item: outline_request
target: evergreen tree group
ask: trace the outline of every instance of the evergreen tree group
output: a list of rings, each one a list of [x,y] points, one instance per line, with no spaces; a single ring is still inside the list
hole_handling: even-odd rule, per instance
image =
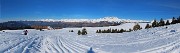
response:
[[[69,32],[75,32],[73,30],[69,30]]]
[[[142,29],[138,23],[133,27],[133,29],[134,31]]]
[[[165,25],[170,25],[169,20],[167,20]]]
[[[180,23],[180,15],[178,19],[177,17],[177,23]]]
[[[145,27],[145,29],[148,29],[152,27],[151,25],[147,24]]]
[[[149,24],[148,23],[145,27],[145,29],[148,29],[154,27],[158,27],[168,25],[179,23],[180,23],[180,15],[177,19],[174,17],[172,18],[172,22],[170,23],[168,19],[165,24],[165,21],[161,18],[159,22],[157,21],[156,20],[156,19],[153,21],[151,25]],[[140,30],[143,28],[137,23],[138,24],[134,25],[133,30],[132,29],[126,30],[122,29],[118,30],[120,29],[112,29],[102,30],[100,29],[95,32],[98,33],[117,33],[130,32],[132,31],[135,30],[133,31]],[[166,26],[166,28],[167,28],[167,27]]]
[[[159,24],[158,22],[159,26],[164,26],[165,24],[164,20],[161,18]]]
[[[177,19],[174,17],[173,16],[171,24],[173,24],[180,23],[180,15]]]
[[[153,23],[152,22],[152,27],[158,27],[158,23],[155,19]]]
[[[84,27],[81,32],[79,29],[77,34],[80,35],[86,35],[87,33],[87,31]]]
[[[173,24],[180,23],[180,15],[177,19],[174,17],[172,18],[172,22],[170,23],[168,19],[166,22],[166,24],[162,18],[161,18],[159,22],[158,23],[155,19],[154,22],[153,20],[152,27],[156,27],[168,25]],[[145,28],[146,29],[151,28],[151,25],[147,24]]]
[[[176,24],[176,20],[174,16],[172,19],[171,25],[172,24]]]
[[[102,30],[100,29],[95,32],[98,33],[119,33],[128,32],[133,31],[131,29],[128,31],[129,30],[119,29],[110,29],[112,28],[106,30]]]
[[[81,31],[79,29],[77,34],[80,35],[81,35]]]

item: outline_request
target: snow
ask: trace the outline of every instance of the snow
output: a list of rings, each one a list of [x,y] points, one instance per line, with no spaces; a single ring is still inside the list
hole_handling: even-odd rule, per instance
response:
[[[0,31],[0,44],[1,48],[0,49],[0,53],[88,53],[89,51],[97,53],[180,53],[180,28],[177,26],[180,26],[180,24],[176,24],[167,26],[159,27],[148,29],[144,29],[136,31],[120,33],[96,33],[96,30],[101,29],[110,29],[108,28],[116,29],[114,28],[120,29],[122,28],[127,30],[132,27],[135,23],[127,23],[118,26],[100,27],[84,27],[82,28],[86,28],[88,33],[87,35],[77,35],[77,31],[83,29],[81,28],[67,28],[55,30],[49,30],[41,31],[33,29],[26,29],[29,31],[28,35],[23,35],[23,30],[4,30],[5,32]],[[139,23],[143,29],[146,24],[147,23],[145,23]],[[74,30],[74,32],[69,32],[69,30]],[[175,32],[171,32],[171,30],[175,30]],[[167,29],[164,27],[168,27]]]
[[[102,21],[115,22],[150,22],[148,21],[140,20],[136,20],[124,19],[120,19],[117,17],[103,17],[105,18],[93,19],[45,19],[37,20],[35,21],[40,21],[53,22],[92,22],[93,23]]]

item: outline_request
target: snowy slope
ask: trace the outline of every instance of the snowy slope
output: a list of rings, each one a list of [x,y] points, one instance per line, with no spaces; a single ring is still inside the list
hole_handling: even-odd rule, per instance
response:
[[[87,29],[88,33],[88,34],[83,36],[79,35],[77,35],[77,31],[83,29],[81,28],[67,28],[56,30],[50,30],[40,31],[32,29],[30,30],[29,28],[29,34],[26,36],[21,34],[23,30],[4,30],[7,32],[1,32],[0,30],[0,44],[1,48],[0,49],[0,53],[87,53],[90,49],[91,46],[92,48],[92,50],[96,53],[180,53],[180,27],[179,29],[180,24],[169,25],[167,29],[164,27],[160,27],[148,29],[144,29],[137,31],[121,33],[94,33],[99,29],[117,28],[119,29],[123,28],[127,29],[132,28],[129,26],[135,23],[129,23],[118,26],[102,27],[84,27]],[[146,25],[144,24],[139,24],[143,27]],[[69,30],[74,30],[74,32],[69,32]],[[171,30],[175,30],[175,32],[170,32]]]

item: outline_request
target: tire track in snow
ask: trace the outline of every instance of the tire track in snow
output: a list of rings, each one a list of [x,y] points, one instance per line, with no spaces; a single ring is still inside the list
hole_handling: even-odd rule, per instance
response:
[[[65,38],[58,37],[62,40],[63,44],[64,42],[66,46],[70,48],[68,49],[71,49],[75,51],[76,52],[81,53],[86,51],[85,48],[80,47],[83,45],[80,45],[69,40],[70,41],[63,39]]]
[[[54,43],[49,42],[50,47],[49,45],[49,47],[52,51],[54,53],[60,53],[57,47]]]
[[[66,44],[65,45],[71,49],[76,53],[80,53],[84,51],[83,49],[75,45],[73,45],[75,44],[71,42],[67,42],[65,41]]]
[[[89,48],[89,47],[78,43],[72,42],[74,41],[67,40],[63,38],[60,36],[58,37],[56,37],[52,39],[53,38],[49,37],[45,38],[44,42],[42,43],[46,45],[44,45],[45,51],[43,52],[52,53],[86,53],[87,52],[87,48]]]
[[[173,42],[166,45],[165,45],[158,47],[145,50],[144,51],[136,52],[134,53],[167,53],[171,52],[177,48],[180,48],[180,39],[178,39],[178,40]],[[177,37],[179,34],[176,34]]]
[[[35,37],[32,37],[32,36],[23,36],[26,37],[26,38],[22,38],[18,40],[24,40],[18,43],[13,45],[13,46],[11,46],[8,48],[7,49],[3,50],[4,53],[14,52],[14,53],[29,53],[29,50],[31,50],[34,49],[35,50],[34,52],[36,52],[36,51],[41,51],[38,49],[38,46],[36,47],[32,46],[35,45],[35,43],[40,43],[40,41],[37,42],[34,42],[37,41],[40,38],[36,36],[38,34],[35,35],[32,35],[35,36]],[[28,38],[27,40],[26,38]],[[35,38],[36,37],[36,38]],[[40,45],[39,46],[40,46]]]
[[[72,51],[75,51],[68,46],[66,44],[68,43],[64,43],[64,47],[66,47],[67,49],[71,49],[71,50],[68,50],[71,51],[71,53],[73,53]],[[58,40],[59,43],[61,44],[62,42],[64,42],[64,41],[61,41],[63,39],[59,37],[55,39]],[[61,39],[61,40],[60,39]],[[61,43],[60,42],[61,42]]]
[[[59,51],[55,49],[53,43],[54,45],[53,40],[52,42],[49,38],[45,38],[45,40],[43,42],[44,46],[41,48],[45,48],[45,51],[43,52],[48,53],[54,53]]]
[[[62,48],[69,53],[71,53],[72,50],[70,49],[66,46],[65,45],[65,44],[62,40],[62,38],[58,38],[60,39],[58,40],[61,46],[61,48]]]
[[[34,39],[32,39],[34,40],[30,42],[24,49],[22,53],[29,53],[30,50],[34,48],[34,49],[36,48],[32,45],[37,43],[35,41],[39,39],[39,37],[38,37]],[[40,51],[38,49],[35,50]]]
[[[65,46],[68,46],[65,48],[68,48],[70,50],[76,50],[71,52],[71,53],[87,53],[87,51],[88,51],[90,47],[79,43],[71,39],[65,39],[65,37],[59,36],[59,39],[61,39],[61,42],[64,43]],[[107,53],[107,52],[99,50],[100,49],[94,49],[94,52],[97,53]],[[71,46],[72,46],[72,47],[71,48]],[[77,51],[78,52],[76,52],[76,51]]]
[[[29,42],[34,38],[32,38],[22,41],[19,43],[8,48],[3,51],[5,53],[14,52],[15,53],[19,53],[23,51],[23,47],[24,48],[29,44],[27,43],[31,43]]]
[[[45,48],[45,52],[48,53],[59,53],[57,52],[62,53],[69,53],[67,50],[67,48],[66,50],[60,41],[58,39],[56,43],[55,41],[54,43],[55,39],[52,39],[48,37],[46,38],[45,39],[43,43],[45,45],[43,47]]]
[[[145,38],[141,39],[135,40],[134,41],[130,43],[118,44],[105,44],[108,45],[128,45],[137,44],[144,43],[157,40],[168,38],[176,36],[176,34],[174,33],[164,33],[166,34],[162,34],[159,36],[164,35],[160,38],[161,37],[152,37],[144,39]]]
[[[162,32],[165,30],[159,30],[161,31],[156,31],[156,33],[159,32],[159,33],[153,36],[145,38],[135,40],[131,43],[127,43],[123,44],[126,45],[129,44],[127,45],[134,44],[145,43],[151,41],[158,40],[166,38],[169,38],[175,36],[176,33],[172,33],[168,31]],[[141,33],[137,36],[147,36],[147,33]],[[149,35],[148,33],[148,36],[151,35],[152,32],[151,31]],[[122,43],[121,45],[123,45]],[[111,44],[110,43],[110,45],[111,45]],[[115,43],[115,45],[116,45],[116,44]]]

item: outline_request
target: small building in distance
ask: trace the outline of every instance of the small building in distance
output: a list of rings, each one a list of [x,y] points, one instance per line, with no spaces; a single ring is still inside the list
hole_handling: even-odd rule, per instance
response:
[[[48,29],[48,26],[42,26],[34,25],[30,27],[33,27],[31,28],[38,29]]]
[[[47,29],[49,30],[53,30],[55,29],[49,26],[47,26]]]

